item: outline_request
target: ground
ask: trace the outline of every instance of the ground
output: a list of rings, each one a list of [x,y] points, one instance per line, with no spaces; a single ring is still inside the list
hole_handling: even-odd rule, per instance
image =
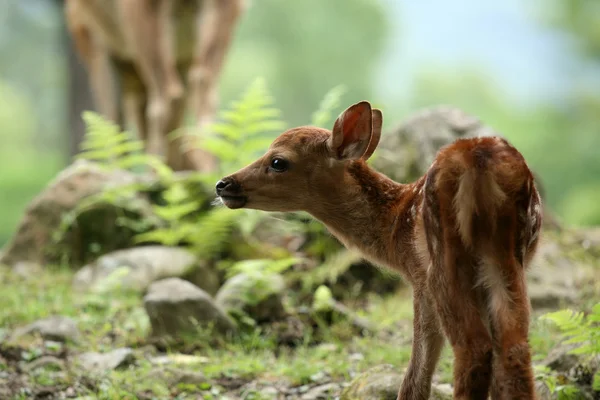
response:
[[[356,374],[376,365],[391,364],[403,371],[410,357],[412,307],[410,289],[406,288],[385,298],[372,295],[358,302],[361,306],[355,311],[376,326],[376,333],[364,336],[353,334],[342,324],[330,326],[321,344],[301,344],[295,347],[278,346],[274,337],[256,332],[217,346],[208,342],[205,337],[187,338],[175,348],[161,352],[147,340],[149,325],[139,294],[115,293],[110,296],[78,295],[71,289],[72,272],[65,270],[43,271],[25,277],[5,269],[0,269],[0,327],[0,397],[16,399],[42,398],[46,399],[85,397],[103,399],[152,399],[175,398],[233,399],[312,398],[317,399],[338,398],[343,387]],[[45,340],[36,335],[25,335],[7,340],[16,328],[52,315],[68,316],[76,322],[80,335],[67,343]],[[125,347],[133,349],[133,356],[116,369],[97,375],[73,364],[77,355],[86,352],[104,352]],[[558,340],[558,335],[552,326],[534,316],[531,331],[531,344],[537,361],[543,359]],[[451,351],[446,347],[435,378],[438,383],[450,383],[452,374]]]

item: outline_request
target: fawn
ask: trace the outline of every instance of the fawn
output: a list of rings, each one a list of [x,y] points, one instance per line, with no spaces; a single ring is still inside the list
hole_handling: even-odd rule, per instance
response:
[[[186,106],[191,108],[199,128],[205,127],[210,121],[216,109],[217,83],[226,53],[229,49],[234,29],[245,5],[245,0],[65,0],[65,13],[68,29],[73,39],[76,50],[88,71],[90,84],[96,105],[101,114],[123,126],[130,125],[138,132],[149,153],[161,155],[166,151],[167,164],[176,170],[185,169],[212,170],[215,162],[212,156],[198,149],[179,149],[186,142],[181,137],[167,142],[167,134],[182,126]]]
[[[454,355],[454,398],[461,399],[506,399],[535,399],[534,382],[528,338],[530,308],[526,287],[525,271],[536,250],[542,221],[541,201],[532,174],[520,152],[499,136],[460,139],[440,150],[426,174],[413,183],[401,184],[372,169],[367,163],[379,142],[382,126],[382,112],[363,100],[347,108],[336,120],[332,131],[308,126],[293,128],[281,134],[271,145],[265,155],[249,165],[217,182],[216,192],[222,203],[230,209],[244,208],[272,211],[306,211],[319,220],[346,246],[358,248],[369,261],[398,270],[413,287],[414,309],[414,334],[411,359],[397,399],[429,399],[432,379],[446,336],[452,346]]]

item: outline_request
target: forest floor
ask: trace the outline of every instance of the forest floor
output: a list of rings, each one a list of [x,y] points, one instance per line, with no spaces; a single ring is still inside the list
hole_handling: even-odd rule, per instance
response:
[[[0,399],[96,398],[101,399],[319,399],[338,399],[344,386],[357,374],[375,365],[393,364],[401,373],[409,361],[412,332],[412,306],[410,289],[404,288],[385,298],[374,295],[360,301],[361,307],[355,311],[374,325],[375,333],[358,336],[349,331],[343,324],[330,326],[320,344],[303,344],[293,347],[278,345],[276,337],[256,331],[215,347],[201,337],[190,338],[176,348],[160,352],[146,340],[150,326],[139,294],[118,293],[108,296],[76,295],[71,288],[72,272],[63,270],[39,272],[32,276],[23,276],[0,267]],[[68,316],[76,325],[75,331],[66,342],[49,340],[35,334],[22,335],[8,339],[20,327],[52,315]],[[557,330],[534,314],[531,328],[530,341],[536,361],[543,360],[558,340]],[[124,348],[128,349],[108,373],[94,373],[74,362],[84,353],[93,352],[103,353]],[[446,346],[435,377],[436,383],[451,383],[452,363],[450,347]]]

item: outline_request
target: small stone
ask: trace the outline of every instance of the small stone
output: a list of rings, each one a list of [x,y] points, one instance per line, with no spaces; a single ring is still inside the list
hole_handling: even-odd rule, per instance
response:
[[[286,316],[286,312],[283,302],[283,297],[285,289],[285,283],[282,277],[277,274],[253,274],[241,273],[227,280],[217,293],[215,300],[227,313],[235,317],[248,316],[255,320],[257,323],[263,322],[280,320]]]
[[[39,368],[43,368],[49,366],[54,366],[61,370],[66,370],[65,362],[57,357],[51,356],[43,356],[31,362],[22,366],[21,368],[26,371],[33,371]]]
[[[397,372],[396,368],[388,364],[374,367],[357,376],[348,387],[344,389],[339,400],[396,400],[402,381],[402,375]]]
[[[340,390],[340,385],[333,383],[327,383],[312,388],[301,396],[301,400],[324,400],[333,398],[333,394]]]
[[[430,400],[453,400],[453,387],[449,384],[433,384],[431,389]]]
[[[146,291],[151,284],[158,280],[173,277],[184,278],[212,295],[218,290],[220,282],[217,271],[211,268],[186,249],[181,248],[155,245],[156,246],[145,246],[115,251],[104,255],[79,270],[74,277],[73,284],[74,288],[79,291],[110,292],[118,289],[127,290]]]
[[[175,337],[184,332],[194,332],[199,328],[208,328],[212,326],[216,332],[225,333],[235,331],[236,325],[212,299],[206,292],[191,283],[178,278],[168,278],[151,284],[144,299],[144,306],[149,317],[153,336],[157,338],[164,338],[168,336]]]
[[[148,373],[147,377],[153,379],[157,379],[168,382],[168,386],[175,386],[179,384],[198,385],[210,383],[205,376],[205,375],[197,371],[191,371],[175,368],[156,368]]]
[[[80,335],[76,322],[69,317],[59,316],[52,316],[47,318],[39,320],[31,324],[16,330],[12,335],[10,341],[15,340],[20,337],[29,334],[39,333],[44,339],[53,341],[64,342],[70,340],[76,340]]]
[[[112,370],[126,366],[134,361],[134,357],[132,349],[128,348],[119,348],[106,353],[89,352],[81,354],[77,357],[76,362],[84,369],[89,372],[96,372],[98,373]]]

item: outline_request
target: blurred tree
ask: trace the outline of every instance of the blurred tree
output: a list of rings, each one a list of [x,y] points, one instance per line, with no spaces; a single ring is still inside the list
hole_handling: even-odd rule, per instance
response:
[[[286,120],[292,125],[308,123],[311,114],[317,107],[325,92],[337,85],[344,84],[349,89],[344,98],[344,103],[372,98],[373,79],[384,51],[389,25],[385,9],[379,0],[308,0],[298,1],[263,0],[252,2],[238,29],[233,48],[228,57],[222,81],[222,100],[227,102],[238,97],[238,93],[257,76],[264,76]]]

